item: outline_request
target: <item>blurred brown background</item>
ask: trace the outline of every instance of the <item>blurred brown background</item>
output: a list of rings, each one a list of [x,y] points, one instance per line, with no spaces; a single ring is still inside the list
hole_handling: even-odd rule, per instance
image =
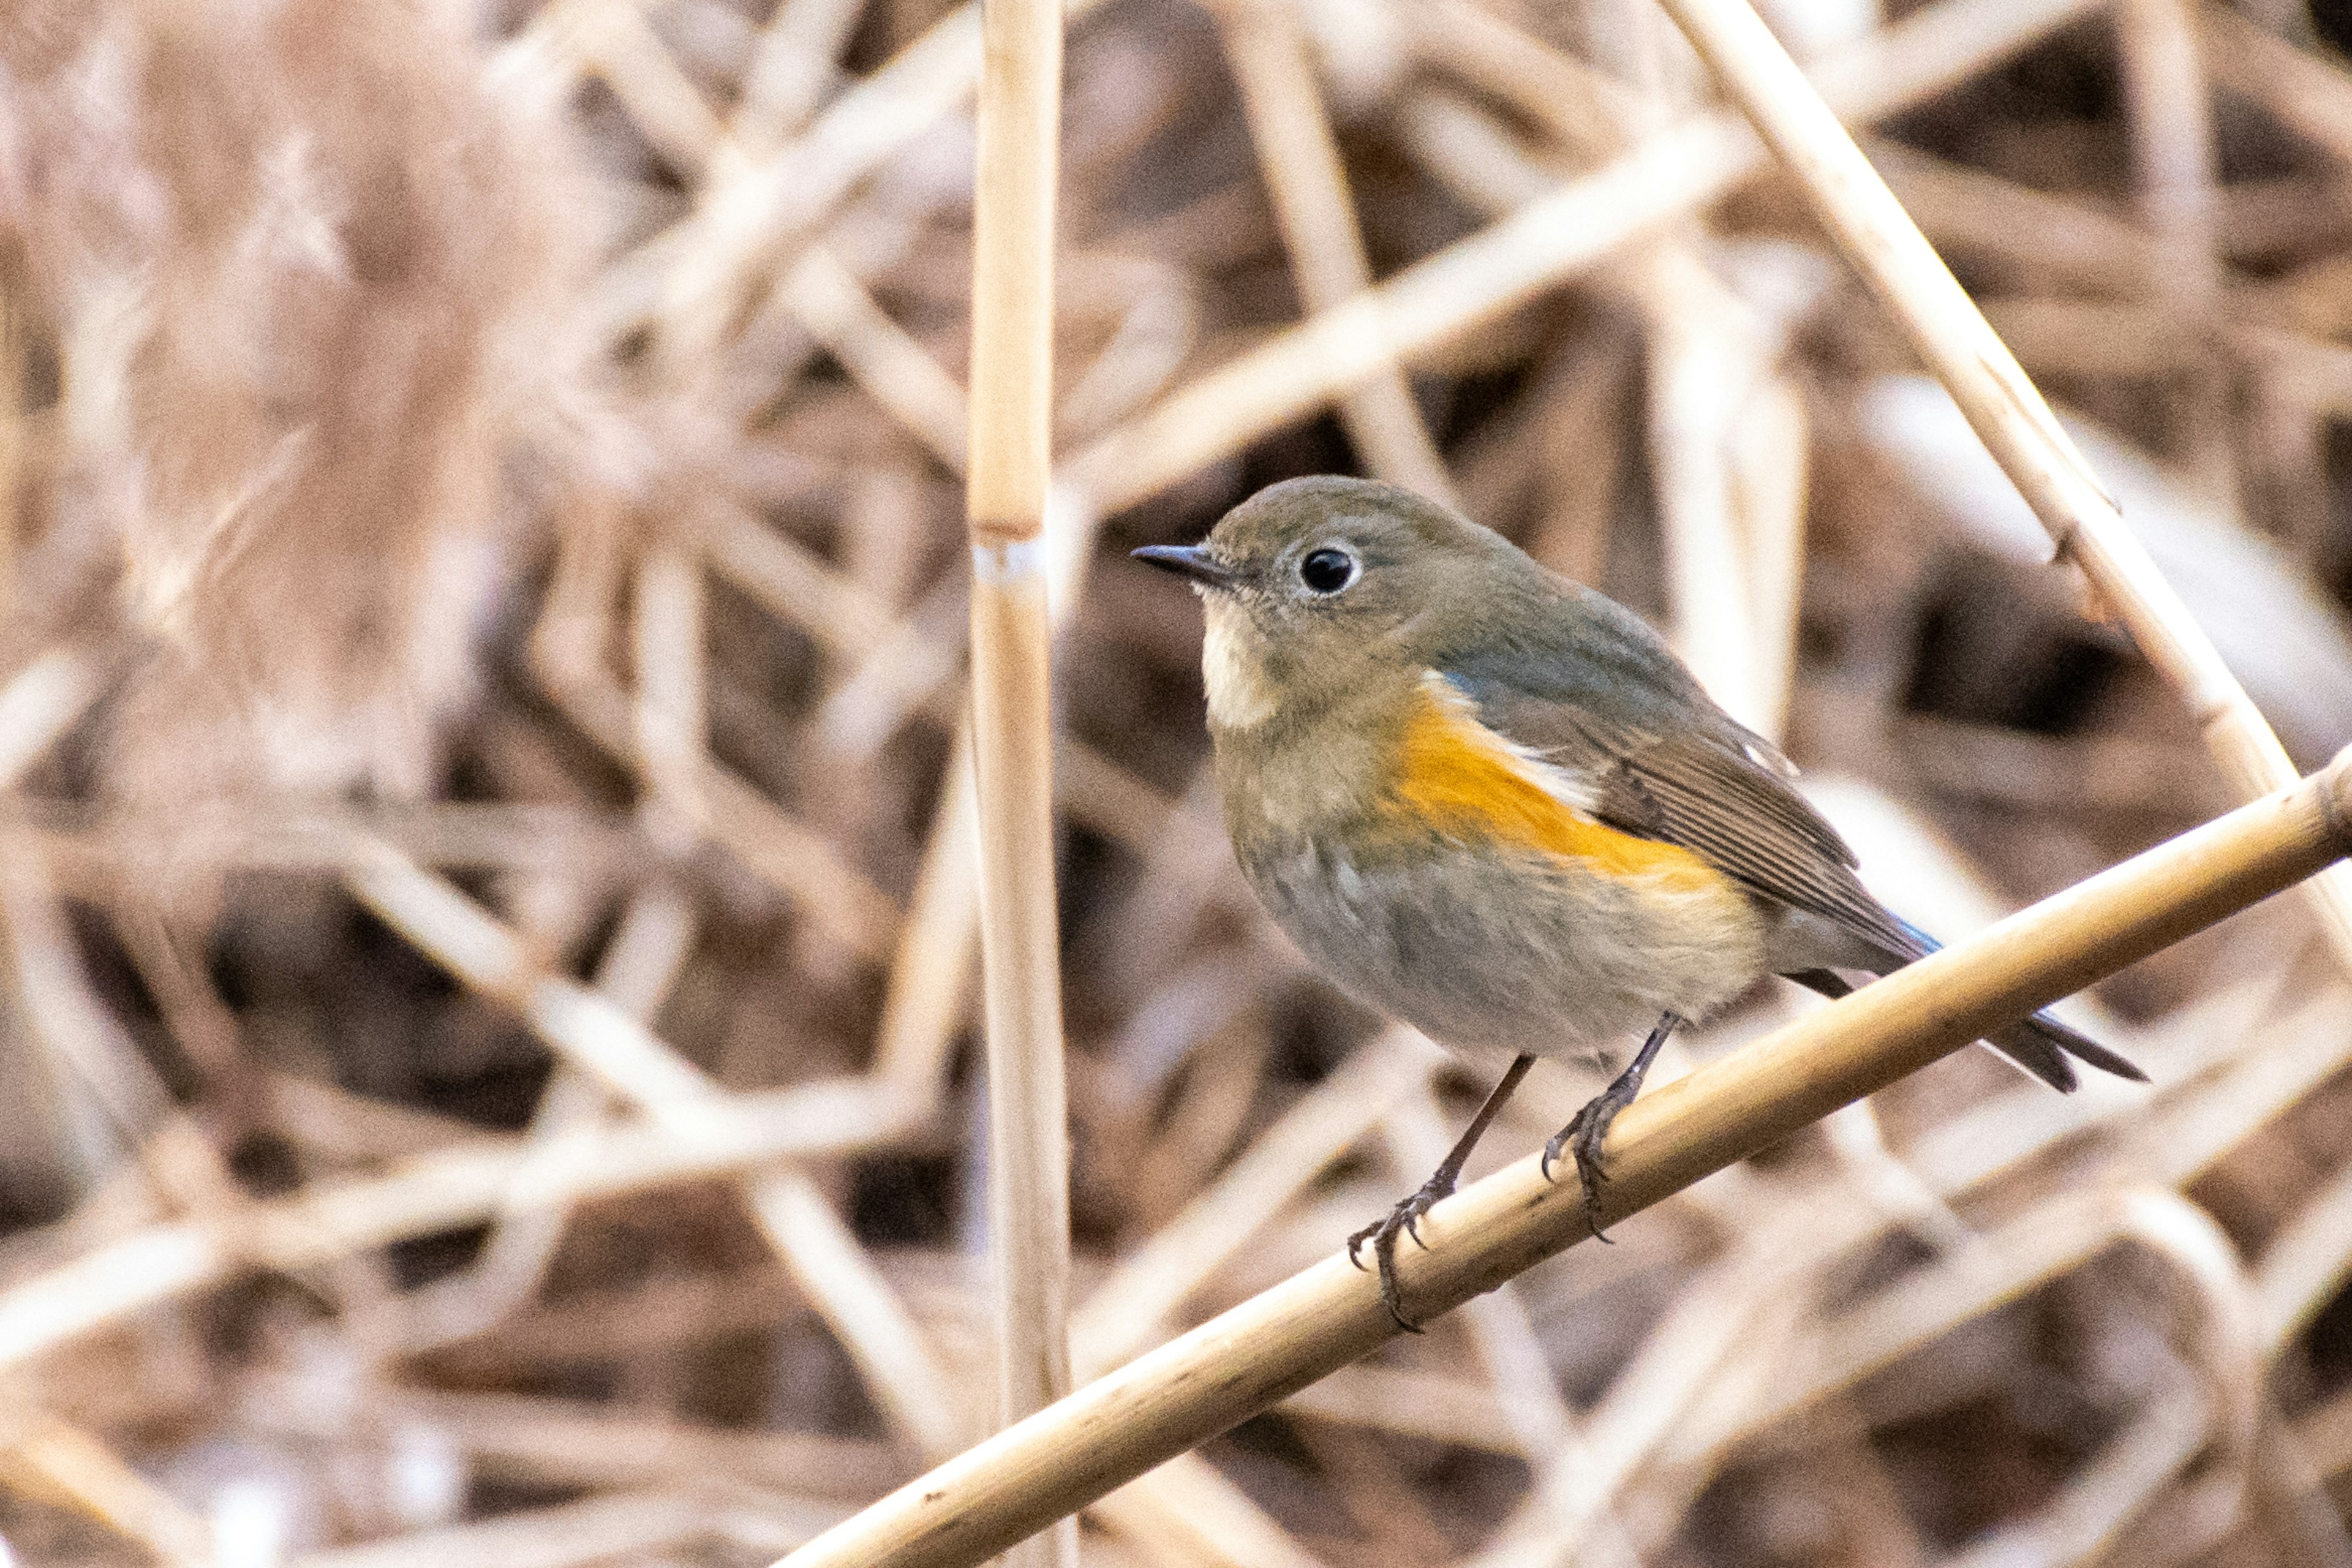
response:
[[[960,764],[964,384],[977,10],[928,0],[22,1],[0,32],[0,1563],[760,1564],[981,1434],[989,1416],[968,804]],[[1370,471],[1442,497],[1654,618],[1735,712],[1782,738],[1890,903],[1951,938],[2230,805],[2188,714],[2112,626],[1645,0],[1102,0],[1073,9],[1065,110],[1055,514],[1063,891],[1083,1376],[1327,1254],[1433,1165],[1478,1085],[1309,975],[1236,879],[1205,776],[1196,606],[1123,551],[1195,536],[1257,485],[1306,471]],[[2286,897],[2145,963],[2074,1005],[2157,1080],[2051,1096],[1979,1052],[1953,1058],[1322,1384],[1090,1511],[1087,1561],[1126,1566],[2352,1563],[2352,962]],[[2352,740],[2352,69],[2285,0],[1775,1],[1768,14],[2046,391],[2152,552],[2304,766]],[[1528,1152],[1590,1089],[1538,1071],[1486,1159]],[[1711,1057],[1807,1005],[1773,988],[1694,1038],[1661,1073]]]

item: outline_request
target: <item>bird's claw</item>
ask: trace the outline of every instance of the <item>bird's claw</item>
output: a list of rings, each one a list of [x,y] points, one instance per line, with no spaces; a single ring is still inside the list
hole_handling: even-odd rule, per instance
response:
[[[1406,1332],[1420,1333],[1423,1330],[1402,1313],[1401,1293],[1395,1271],[1394,1254],[1399,1235],[1407,1236],[1426,1250],[1427,1244],[1418,1234],[1418,1221],[1438,1202],[1454,1193],[1455,1183],[1434,1176],[1413,1194],[1400,1201],[1384,1218],[1352,1234],[1347,1240],[1347,1254],[1356,1268],[1364,1268],[1360,1252],[1368,1241],[1371,1244],[1380,1277],[1381,1302],[1398,1326]]]
[[[1589,1227],[1596,1240],[1610,1242],[1601,1226],[1601,1189],[1607,1177],[1601,1155],[1601,1145],[1615,1117],[1634,1096],[1630,1092],[1622,1093],[1615,1083],[1584,1106],[1545,1146],[1539,1167],[1547,1181],[1552,1179],[1552,1167],[1566,1155],[1572,1156],[1580,1180]]]

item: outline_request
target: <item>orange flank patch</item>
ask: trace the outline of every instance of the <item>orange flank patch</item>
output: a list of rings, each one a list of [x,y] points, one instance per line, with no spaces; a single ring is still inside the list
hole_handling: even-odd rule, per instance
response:
[[[1695,889],[1718,885],[1723,877],[1698,856],[1681,847],[1621,832],[1588,817],[1545,787],[1538,764],[1478,721],[1466,700],[1433,681],[1424,688],[1402,735],[1395,781],[1385,806],[1402,819],[1452,837],[1481,839],[1583,860],[1609,876],[1661,875]]]

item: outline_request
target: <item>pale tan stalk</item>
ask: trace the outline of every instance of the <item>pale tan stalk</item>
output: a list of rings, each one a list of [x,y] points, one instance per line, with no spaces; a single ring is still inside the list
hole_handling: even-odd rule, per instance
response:
[[[978,930],[977,828],[972,794],[970,726],[959,726],[927,839],[924,859],[887,981],[871,1068],[875,1077],[919,1104],[932,1104],[943,1090],[954,1032],[965,1015]]]
[[[1255,1236],[1290,1197],[1348,1150],[1401,1100],[1426,1087],[1436,1054],[1427,1043],[1400,1025],[1350,1058],[1346,1071],[1334,1074],[1295,1104],[1212,1184],[1094,1288],[1073,1322],[1077,1361],[1089,1376],[1118,1363],[1158,1337],[1174,1309]]]
[[[973,2],[948,13],[882,67],[837,95],[811,121],[803,135],[764,160],[719,159],[698,195],[696,214],[647,244],[666,264],[660,313],[673,363],[688,364],[718,342],[760,273],[782,247],[823,219],[868,174],[962,106],[982,69],[982,7]],[[1099,0],[1074,0],[1066,9],[1073,18],[1090,10]]]
[[[11,498],[0,504],[0,616],[6,616],[16,606],[19,556],[24,545],[25,520],[17,498],[33,441],[27,426],[23,394],[27,338],[24,302],[12,292],[0,292],[0,497]]]
[[[2143,854],[1643,1098],[1621,1117],[1611,1137],[1603,1220],[1626,1216],[1977,1038],[1986,1027],[2048,1003],[2310,875],[2352,848],[2352,753],[2317,775]],[[1398,1331],[1381,1303],[1377,1281],[1337,1255],[1143,1357],[906,1487],[782,1561],[795,1568],[960,1568],[983,1558],[1383,1343]],[[1589,1235],[1576,1186],[1548,1182],[1529,1157],[1441,1204],[1423,1223],[1429,1247],[1397,1255],[1404,1299],[1415,1312],[1434,1316],[1496,1285]]]
[[[379,1179],[314,1183],[295,1197],[248,1205],[234,1231],[198,1220],[153,1226],[107,1243],[0,1292],[0,1369],[7,1368],[144,1310],[220,1284],[261,1258],[289,1270],[311,1267],[416,1234],[480,1222],[494,1215],[618,1194],[651,1186],[730,1175],[782,1158],[814,1158],[886,1147],[910,1130],[896,1099],[861,1080],[835,1079],[722,1099],[688,1119],[607,1131],[557,1180],[527,1190],[517,1185],[533,1153],[515,1140],[477,1140],[411,1159]],[[278,1080],[278,1093],[295,1088],[294,1080]]]
[[[611,998],[543,969],[520,940],[455,887],[384,849],[366,857],[349,876],[352,891],[430,957],[469,984],[517,1008],[537,1035],[572,1067],[593,1076],[613,1091],[644,1107],[656,1124],[691,1133],[716,1131],[731,1101],[714,1082]],[[746,1181],[745,1200],[800,1289],[827,1322],[894,1423],[927,1455],[951,1451],[964,1426],[962,1412],[922,1334],[824,1194],[799,1171],[780,1165]],[[546,1178],[558,1186],[572,1177],[560,1170]]]
[[[2200,36],[2207,66],[2219,85],[2252,99],[2295,132],[2324,147],[2339,160],[2352,160],[2352,73],[2323,53],[2301,48],[2264,29],[2234,9],[2210,4],[2199,7]]]
[[[1587,1510],[1575,1508],[1569,1490],[1601,1468],[1576,1414],[1559,1389],[1541,1341],[1529,1319],[1515,1283],[1466,1301],[1462,1311],[1470,1339],[1517,1441],[1518,1452],[1537,1478],[1534,1504],[1545,1516],[1556,1545],[1580,1547],[1576,1561],[1591,1568],[1638,1568],[1640,1556],[1604,1497]],[[1387,1142],[1404,1181],[1435,1166],[1452,1140],[1435,1094],[1425,1087],[1387,1117]]]
[[[1405,363],[1513,309],[1618,251],[1627,241],[1723,195],[1765,166],[1763,150],[1736,116],[1711,113],[1664,131],[1598,171],[1562,184],[1515,214],[1181,387],[1154,406],[1071,456],[1064,473],[1098,515],[1118,511],[1313,409],[1396,363]],[[1822,89],[1842,110],[1864,121],[1892,113],[1969,76],[2094,8],[2095,0],[1947,0],[1820,66]]]
[[[562,0],[551,19],[575,58],[607,83],[655,149],[683,174],[700,175],[724,135],[717,117],[664,46],[635,0]]]
[[[657,839],[706,819],[701,780],[707,753],[704,712],[707,678],[701,655],[703,614],[701,572],[699,559],[671,542],[659,542],[646,551],[635,575],[634,660],[637,684],[634,711],[638,765],[646,785],[644,807]]]
[[[396,1297],[394,1331],[401,1349],[410,1353],[481,1331],[527,1304],[539,1289],[573,1216],[570,1205],[560,1203],[499,1215],[471,1268]],[[635,1019],[649,1025],[674,986],[693,947],[697,923],[694,907],[673,887],[656,883],[633,899],[598,965],[593,989]],[[589,1075],[562,1065],[550,1076],[526,1135],[529,1156],[513,1186],[518,1193],[564,1184],[567,1168],[590,1153],[607,1120],[608,1096]]]
[[[1803,189],[1818,217],[1898,321],[2045,526],[2062,553],[2074,560],[2146,656],[2176,689],[2237,792],[2250,798],[2291,783],[2295,773],[2285,751],[2169,584],[2161,576],[2037,391],[1823,100],[1745,0],[1660,0]],[[2311,898],[2340,960],[2352,964],[2352,880],[2333,872],[2312,882]]]
[[[79,721],[101,690],[105,674],[101,662],[81,648],[63,647],[42,653],[16,672],[0,689],[0,785],[11,785],[62,735]]]
[[[1310,312],[1332,308],[1370,286],[1371,276],[1345,172],[1298,19],[1287,0],[1222,0],[1216,11],[1260,165],[1303,300]],[[1416,407],[1405,373],[1393,363],[1341,397],[1339,416],[1363,463],[1375,476],[1450,506],[1457,504],[1451,480]]]
[[[856,953],[878,958],[889,952],[898,913],[887,896],[839,858],[830,844],[706,753],[699,758],[691,800],[702,816],[695,827],[741,858],[745,866],[799,900],[815,926]],[[627,763],[640,763],[635,706],[604,668],[600,645],[603,607],[614,571],[602,549],[574,541],[559,556],[554,584],[532,638],[531,659],[550,696],[593,742]]]
[[[966,395],[919,342],[883,310],[856,275],[826,248],[813,246],[805,250],[781,284],[782,299],[811,333],[833,352],[859,384],[951,471],[962,472],[967,455]]]
[[[156,1560],[173,1568],[197,1568],[215,1561],[213,1532],[208,1521],[137,1470],[96,1436],[42,1411],[13,1411],[0,1425],[0,1483],[28,1496],[68,1504],[143,1546]]]
[[[1050,474],[1055,224],[1062,40],[1062,11],[1055,0],[992,0],[983,10],[975,208],[967,514],[972,563],[970,695],[987,1057],[989,1211],[997,1317],[1000,1418],[1008,1426],[1066,1395],[1071,1384],[1069,1341],[1068,1157],[1054,853],[1052,702],[1045,525]],[[1074,1522],[1007,1557],[1016,1568],[1075,1567],[1078,1542]]]
[[[1676,648],[1714,698],[1759,733],[1779,735],[1792,668],[1804,510],[1804,405],[1769,363],[1776,351],[1753,310],[1717,279],[1686,240],[1669,234],[1631,247],[1601,275],[1638,307],[1645,324],[1649,444]],[[1480,110],[1431,93],[1414,105],[1406,122],[1409,142],[1418,156],[1463,197],[1501,216],[1543,196],[1554,179]],[[1636,109],[1595,93],[1615,123],[1633,125]],[[1488,69],[1484,56],[1456,58],[1465,75]]]
[[[2120,71],[2132,126],[2139,213],[2157,242],[2163,266],[2147,282],[2147,291],[2171,316],[2166,335],[2185,342],[2178,410],[2184,460],[2212,500],[2234,516],[2237,490],[2229,437],[2228,364],[2220,355],[2222,267],[2215,243],[2217,169],[2208,84],[2200,63],[2193,0],[2121,0],[2115,13]]]
[[[730,128],[747,153],[767,156],[804,121],[823,98],[838,70],[835,62],[864,7],[856,0],[781,0],[761,34],[745,75]]]

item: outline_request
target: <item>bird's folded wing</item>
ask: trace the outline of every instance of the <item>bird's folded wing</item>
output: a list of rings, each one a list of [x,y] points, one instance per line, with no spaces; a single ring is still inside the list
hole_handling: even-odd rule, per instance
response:
[[[1594,817],[1621,830],[1685,847],[1762,897],[1829,920],[1894,958],[1916,956],[1917,944],[1858,880],[1853,850],[1784,777],[1778,753],[1696,692],[1627,689],[1622,678],[1607,699],[1612,711],[1597,709],[1589,691],[1547,692],[1541,673],[1517,658],[1507,670],[1465,661],[1442,672],[1475,706],[1480,722],[1514,744],[1587,781]]]

